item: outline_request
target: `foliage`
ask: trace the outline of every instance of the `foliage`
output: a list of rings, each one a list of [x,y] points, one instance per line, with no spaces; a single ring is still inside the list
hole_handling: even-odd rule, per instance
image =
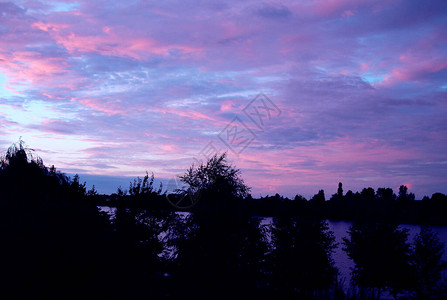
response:
[[[442,258],[444,251],[444,244],[440,242],[438,235],[429,228],[423,225],[419,234],[414,239],[413,246],[414,248],[411,257],[411,261],[415,277],[414,290],[419,300],[420,299],[427,299],[431,296],[441,293],[439,283],[442,277],[442,272],[447,268],[447,263]]]
[[[245,198],[250,190],[250,189],[244,182],[240,175],[240,170],[235,168],[228,163],[227,158],[227,154],[223,153],[221,156],[215,155],[209,159],[206,163],[202,163],[198,166],[193,165],[188,169],[184,175],[180,176],[181,181],[188,185],[187,192],[200,192],[201,196],[210,198],[218,196],[220,198]]]
[[[132,270],[137,280],[142,280],[149,277],[156,277],[163,265],[162,255],[164,251],[166,242],[160,235],[168,230],[170,223],[175,217],[173,211],[163,211],[151,209],[153,206],[152,202],[159,202],[162,197],[162,184],[157,191],[154,187],[154,175],[152,174],[150,178],[147,172],[143,179],[138,177],[130,182],[128,191],[120,188],[117,190],[118,198],[117,209],[113,221],[118,239],[121,245],[124,245],[127,252],[127,265]],[[150,286],[145,291],[146,295],[151,296],[156,295],[156,287]],[[136,284],[132,281],[131,285]]]
[[[163,186],[161,182],[159,188],[160,189],[156,190],[155,191],[154,184],[154,176],[153,172],[150,178],[149,177],[147,171],[146,174],[144,178],[142,179],[138,177],[131,182],[130,183],[128,193],[129,191],[130,196],[134,198],[135,199],[140,200],[141,198],[148,197],[155,195],[160,195],[162,192],[162,188]]]
[[[0,283],[3,296],[29,297],[31,292],[33,297],[43,297],[69,295],[75,298],[87,292],[91,295],[109,294],[103,289],[105,282],[113,282],[114,278],[110,277],[111,267],[105,263],[108,259],[106,249],[114,248],[111,228],[107,218],[98,212],[97,207],[86,200],[85,184],[80,184],[78,175],[71,179],[58,171],[53,167],[47,168],[37,156],[21,142],[10,147],[0,161],[0,238],[2,242],[2,278],[6,278]]]
[[[272,243],[273,249],[271,257],[273,280],[273,284],[276,289],[277,296],[287,297],[298,296],[309,298],[318,292],[327,291],[335,286],[338,272],[334,265],[332,254],[337,246],[333,232],[329,230],[327,222],[322,220],[312,219],[301,219],[291,218],[287,216],[282,216],[274,219],[272,229]]]
[[[387,290],[395,294],[410,289],[411,277],[411,270],[409,261],[410,255],[410,246],[407,241],[408,234],[406,230],[399,228],[396,224],[380,222],[371,222],[359,223],[352,225],[349,231],[349,238],[344,238],[344,249],[355,264],[352,274],[352,280],[357,285],[368,290],[373,297],[379,298],[382,291]]]
[[[185,221],[185,226],[179,226],[175,239],[177,271],[176,276],[181,279],[178,283],[181,287],[181,294],[185,293],[191,296],[203,296],[216,291],[226,295],[249,294],[260,284],[262,275],[261,270],[267,245],[259,220],[248,215],[244,200],[249,190],[240,177],[240,171],[229,165],[226,159],[226,154],[219,156],[214,156],[205,163],[197,167],[191,166],[180,179],[188,185],[188,189],[200,193],[201,198]],[[200,282],[200,290],[197,289],[197,282]]]

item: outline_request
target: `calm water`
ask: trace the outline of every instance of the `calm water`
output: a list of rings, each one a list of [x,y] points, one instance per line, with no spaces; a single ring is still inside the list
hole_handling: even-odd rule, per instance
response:
[[[342,250],[343,237],[348,237],[348,233],[349,228],[352,224],[351,222],[341,221],[328,221],[329,229],[334,232],[336,241],[339,245],[334,252],[333,256],[336,266],[340,272],[340,278],[346,290],[350,287],[350,275],[351,269],[354,265],[352,261],[348,257],[345,251]],[[437,233],[441,241],[447,244],[447,226],[431,226],[432,230]],[[409,242],[412,242],[414,237],[420,232],[420,225],[411,225],[405,224],[400,227],[409,230]],[[99,207],[99,209],[112,215],[115,213],[116,209],[108,207]],[[261,224],[272,224],[273,218],[267,217],[262,219]],[[444,257],[443,255],[444,260],[447,260],[447,250],[445,247]],[[447,278],[447,273],[445,273],[443,277]],[[189,213],[180,213],[186,215]]]

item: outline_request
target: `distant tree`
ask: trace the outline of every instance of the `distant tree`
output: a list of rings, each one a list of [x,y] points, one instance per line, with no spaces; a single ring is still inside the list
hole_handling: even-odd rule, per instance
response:
[[[405,185],[401,185],[399,188],[399,193],[398,195],[399,199],[403,198],[405,199],[407,197],[408,193],[408,189]]]
[[[324,190],[319,190],[319,192],[315,195],[314,196],[312,199],[312,200],[320,202],[324,202],[325,201],[325,197]]]
[[[354,193],[350,190],[349,189],[345,196],[351,198],[353,198]]]
[[[294,197],[294,201],[307,202],[307,199],[303,196],[298,194]]]
[[[423,204],[422,208],[425,213],[425,218],[424,223],[436,224],[437,225],[442,225],[446,224],[447,220],[446,216],[447,206],[447,196],[443,194],[438,192],[433,194],[430,199],[424,198]]]
[[[374,189],[370,187],[369,188],[365,188],[361,191],[361,195],[362,199],[368,203],[373,203],[376,198]]]
[[[429,227],[423,226],[420,232],[414,239],[413,244],[413,251],[411,257],[411,261],[415,277],[414,291],[416,294],[418,299],[432,299],[437,296],[439,300],[442,298],[439,284],[442,277],[442,273],[447,267],[447,263],[442,258],[444,251],[444,245],[440,240],[437,234],[432,231]],[[447,296],[444,293],[443,297]]]
[[[329,219],[336,220],[340,220],[349,217],[347,214],[348,212],[347,204],[347,200],[350,198],[343,195],[343,187],[341,182],[339,182],[337,192],[331,196],[327,204],[326,209],[326,215]]]
[[[94,184],[91,189],[87,191],[87,196],[89,197],[93,197],[98,195],[98,190],[97,192],[96,188]]]
[[[408,201],[414,201],[415,199],[415,195],[412,193],[408,194],[408,189],[405,185],[401,185],[399,188],[398,196],[398,200],[403,202]]]
[[[430,197],[429,197],[425,195],[422,199],[423,203],[424,202],[430,201]]]
[[[70,185],[69,186],[69,192],[72,198],[78,198],[79,196],[83,197],[83,196],[87,195],[86,184],[86,182],[82,183],[80,181],[80,176],[77,174],[76,174],[71,181]]]
[[[447,204],[447,196],[441,193],[434,193],[431,198],[430,200],[434,203],[439,204]]]
[[[310,200],[310,202],[315,204],[320,205],[324,204],[325,200],[325,197],[324,190],[319,190],[319,192],[313,196]]]
[[[339,199],[342,199],[343,197],[343,191],[342,184],[343,183],[339,182],[337,193]]]
[[[147,200],[154,196],[161,195],[163,186],[161,182],[157,191],[154,187],[154,173],[150,177],[146,171],[146,175],[142,179],[139,177],[130,182],[128,192],[132,200],[137,201]]]
[[[410,246],[407,241],[408,234],[406,230],[399,229],[398,225],[386,223],[369,222],[365,223],[357,223],[352,226],[349,231],[349,238],[343,238],[345,246],[343,249],[354,262],[355,266],[352,272],[352,281],[367,292],[374,298],[379,299],[382,292],[386,289],[396,295],[401,292],[410,288],[411,281],[410,256]]]
[[[377,191],[376,196],[377,194],[377,199],[386,202],[388,202],[396,200],[396,196],[391,188],[378,188]]]

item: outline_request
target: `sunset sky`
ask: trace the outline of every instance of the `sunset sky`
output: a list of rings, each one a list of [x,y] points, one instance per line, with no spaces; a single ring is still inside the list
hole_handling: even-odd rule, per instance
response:
[[[213,1],[0,1],[0,149],[2,153],[21,137],[48,164],[68,174],[80,174],[82,179],[103,193],[113,193],[119,185],[126,187],[131,178],[153,172],[157,180],[165,181],[185,171],[195,160],[202,160],[213,151],[227,151],[231,162],[239,168],[254,197],[278,194],[292,197],[298,193],[308,197],[324,188],[327,198],[336,191],[339,180],[344,183],[344,190],[357,191],[364,187],[390,187],[396,190],[403,183],[419,198],[438,192],[447,193],[447,1],[391,0]],[[241,130],[248,134],[248,139],[231,136]]]

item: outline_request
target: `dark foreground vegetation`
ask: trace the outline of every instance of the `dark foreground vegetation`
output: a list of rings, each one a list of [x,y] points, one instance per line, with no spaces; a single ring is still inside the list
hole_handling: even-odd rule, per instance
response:
[[[0,161],[0,214],[1,266],[0,295],[4,298],[79,298],[196,298],[331,299],[378,299],[384,294],[415,299],[445,299],[447,294],[442,273],[447,266],[442,259],[444,246],[430,229],[424,226],[414,240],[408,241],[408,232],[398,226],[400,222],[445,223],[446,199],[441,193],[417,202],[402,186],[397,197],[391,189],[364,189],[361,193],[343,192],[341,183],[337,194],[326,201],[323,190],[308,201],[298,195],[293,201],[279,196],[253,199],[238,170],[228,164],[225,155],[214,157],[204,164],[191,167],[181,179],[188,187],[171,196],[199,199],[187,214],[178,213],[168,202],[161,188],[154,187],[153,177],[136,178],[125,191],[121,189],[113,196],[99,196],[94,189],[88,191],[78,177],[70,178],[52,168],[47,167],[20,143],[10,147]],[[332,255],[335,247],[342,247],[353,261],[352,280],[356,292],[348,295],[340,283]],[[328,227],[327,218],[354,220],[349,235],[342,245],[337,245],[333,234]],[[117,207],[113,217],[99,211],[97,205],[101,203]],[[259,216],[274,216],[272,225],[263,225]]]

